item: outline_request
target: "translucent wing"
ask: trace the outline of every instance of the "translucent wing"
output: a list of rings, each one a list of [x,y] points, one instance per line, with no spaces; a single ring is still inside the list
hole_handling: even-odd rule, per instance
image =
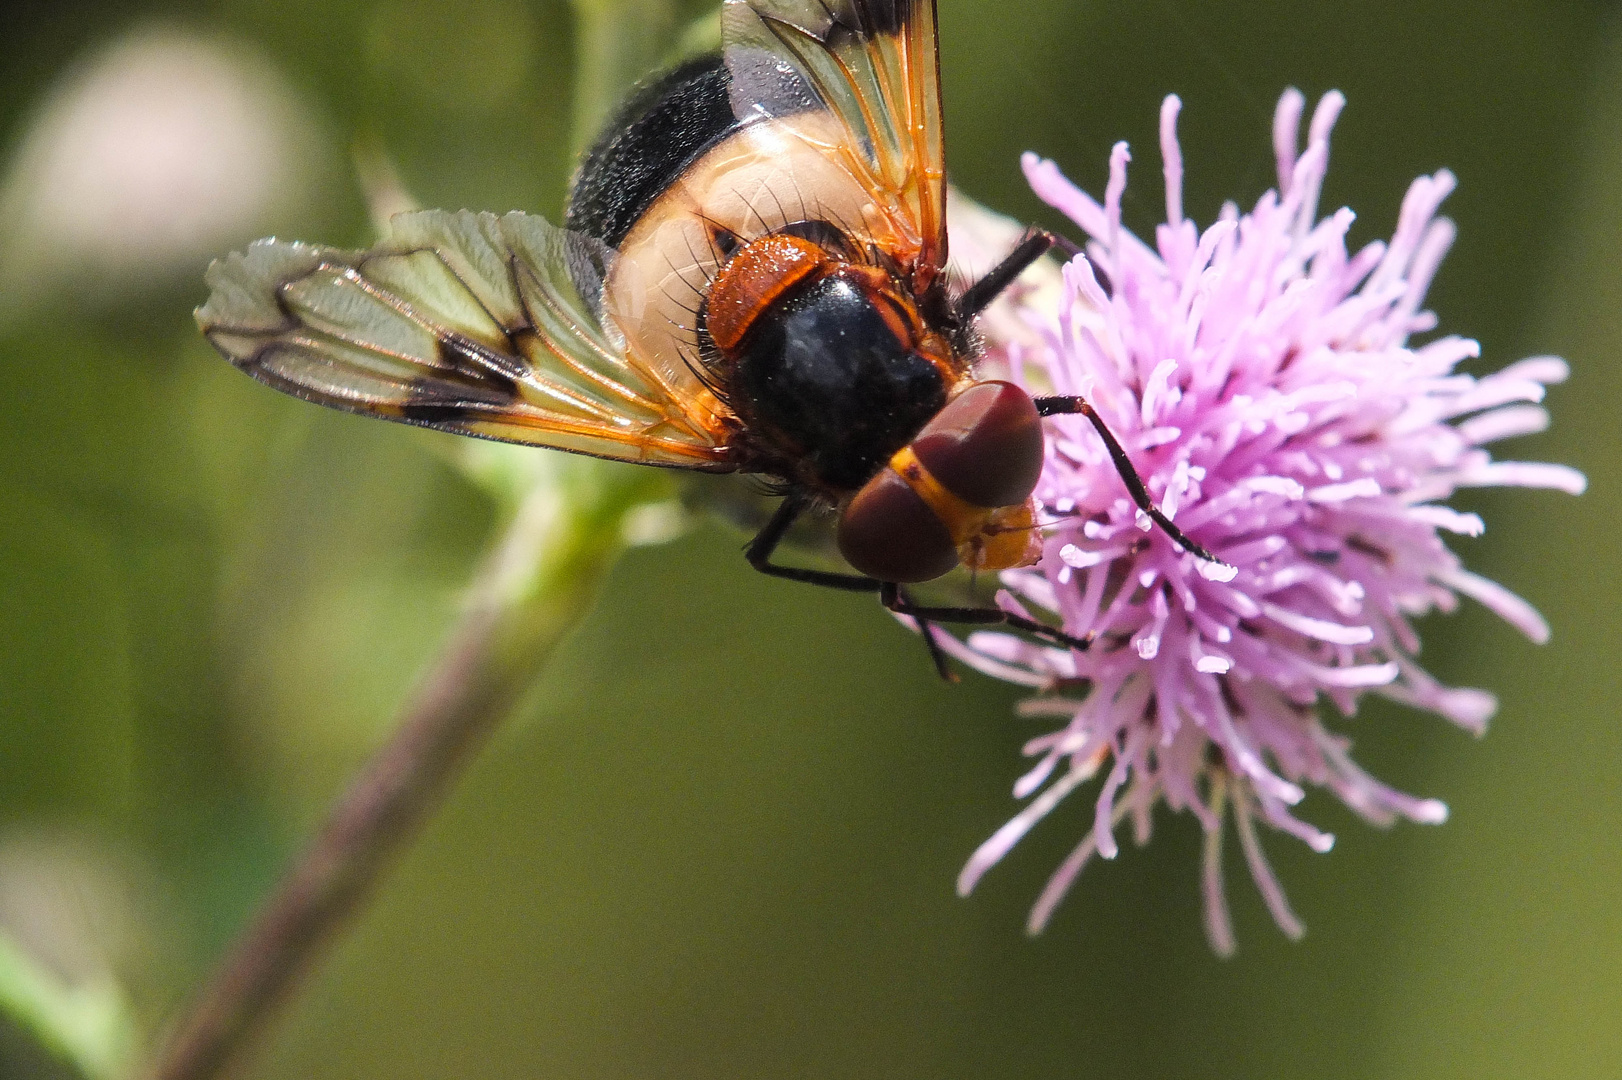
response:
[[[735,113],[744,120],[753,115],[785,118],[814,109],[826,109],[837,118],[844,135],[822,149],[840,158],[867,190],[883,200],[890,215],[916,245],[913,261],[916,287],[922,292],[940,274],[946,262],[945,185],[935,0],[725,0],[722,33]]]
[[[335,408],[470,435],[649,464],[716,470],[732,469],[723,445],[733,428],[732,414],[696,378],[671,380],[627,353],[611,321],[598,317],[601,283],[614,254],[605,246],[532,215],[428,211],[396,215],[387,238],[369,252],[352,252],[266,239],[211,265],[206,278],[213,294],[195,315],[209,341],[236,366],[273,388]]]

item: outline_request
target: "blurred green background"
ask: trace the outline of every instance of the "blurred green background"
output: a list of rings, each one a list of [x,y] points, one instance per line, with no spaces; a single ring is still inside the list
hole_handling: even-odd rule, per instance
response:
[[[247,1074],[257,1078],[749,1077],[1512,1078],[1622,1077],[1622,760],[1617,735],[1619,410],[1622,381],[1622,22],[1607,4],[1556,0],[1297,2],[939,0],[950,164],[956,183],[997,210],[1058,226],[1020,183],[1017,154],[1035,148],[1100,193],[1113,140],[1137,151],[1125,216],[1142,235],[1163,213],[1155,124],[1162,95],[1181,93],[1189,213],[1207,224],[1227,197],[1248,205],[1274,181],[1269,118],[1285,85],[1348,95],[1323,205],[1356,208],[1355,242],[1388,236],[1409,179],[1447,165],[1462,181],[1448,205],[1461,236],[1430,297],[1444,328],[1481,339],[1484,371],[1533,353],[1566,355],[1575,377],[1552,394],[1553,431],[1500,449],[1501,456],[1570,462],[1589,474],[1590,493],[1492,492],[1458,500],[1488,518],[1486,537],[1455,542],[1472,565],[1540,606],[1555,638],[1537,649],[1476,607],[1425,621],[1427,665],[1445,681],[1494,689],[1503,705],[1485,741],[1397,708],[1369,707],[1351,727],[1362,762],[1395,785],[1449,802],[1446,826],[1370,830],[1321,794],[1304,811],[1340,837],[1330,857],[1272,835],[1267,847],[1310,933],[1291,945],[1273,927],[1235,858],[1228,872],[1241,952],[1219,962],[1200,933],[1195,822],[1161,815],[1153,845],[1088,869],[1045,937],[1025,938],[1024,911],[1092,816],[1088,798],[1060,809],[964,902],[952,890],[963,859],[1012,812],[1019,745],[1041,729],[1013,716],[1016,690],[978,677],[940,685],[917,643],[869,601],[765,579],[745,567],[741,535],[715,523],[623,558],[599,602],[301,997],[271,1030]],[[0,926],[38,967],[147,1040],[178,1007],[373,746],[446,629],[498,516],[490,499],[448,463],[438,436],[332,414],[271,394],[221,363],[194,330],[206,259],[268,232],[354,246],[370,239],[349,148],[380,147],[425,205],[558,212],[570,169],[579,29],[566,0],[257,0],[10,3],[0,15]],[[9,1019],[0,1023],[0,1077],[75,1075]],[[703,3],[654,19],[628,0],[619,19],[654,41],[672,41]]]

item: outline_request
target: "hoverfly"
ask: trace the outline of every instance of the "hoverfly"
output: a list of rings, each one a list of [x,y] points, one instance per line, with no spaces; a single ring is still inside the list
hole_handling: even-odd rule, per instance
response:
[[[745,554],[755,569],[791,580],[878,595],[889,610],[916,618],[942,675],[948,672],[929,623],[1005,624],[1077,650],[1089,644],[1046,624],[994,608],[917,606],[902,589],[962,566],[979,572],[1029,565],[1041,554],[1033,492],[1043,463],[1043,415],[1084,413],[1099,432],[1137,505],[1186,550],[1215,562],[1158,511],[1116,439],[1081,397],[1034,398],[1010,382],[977,379],[974,316],[1054,243],[1077,251],[1051,234],[1033,229],[997,267],[959,293],[947,281],[946,191],[934,0],[724,0],[721,53],[684,64],[636,91],[578,169],[561,229],[534,215],[431,211],[396,215],[385,240],[364,253],[266,239],[209,267],[212,295],[196,316],[209,341],[236,366],[267,385],[322,405],[441,430],[657,466],[765,474],[784,496]],[[838,510],[837,546],[856,574],[780,565],[772,555],[794,520],[816,506]]]

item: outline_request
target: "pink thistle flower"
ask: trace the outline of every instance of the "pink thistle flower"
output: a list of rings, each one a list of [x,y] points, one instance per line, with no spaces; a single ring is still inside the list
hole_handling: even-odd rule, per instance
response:
[[[1472,597],[1541,644],[1550,630],[1529,603],[1465,569],[1438,533],[1480,534],[1481,518],[1444,505],[1459,487],[1524,486],[1582,492],[1584,476],[1562,465],[1492,461],[1485,444],[1545,428],[1544,388],[1568,374],[1559,358],[1529,358],[1481,379],[1454,371],[1480,347],[1457,335],[1409,344],[1437,322],[1420,304],[1455,231],[1436,211],[1456,181],[1446,170],[1411,184],[1392,240],[1347,253],[1351,210],[1316,217],[1332,128],[1345,100],[1332,92],[1318,103],[1304,154],[1297,150],[1304,97],[1292,89],[1280,99],[1273,128],[1279,181],[1246,215],[1230,202],[1204,233],[1182,215],[1182,158],[1175,130],[1180,101],[1168,96],[1160,114],[1168,218],[1150,247],[1121,227],[1128,150],[1115,146],[1103,206],[1065,180],[1054,164],[1027,154],[1023,166],[1034,191],[1092,237],[1087,256],[1065,266],[1057,313],[1024,302],[1018,310],[1030,332],[993,341],[1016,377],[1037,392],[1086,395],[1126,447],[1160,507],[1229,568],[1201,562],[1177,547],[1134,506],[1086,419],[1055,418],[1037,498],[1050,525],[1039,565],[1003,574],[1002,604],[1057,613],[1069,634],[1096,638],[1085,654],[989,631],[942,643],[972,667],[1045,691],[1019,710],[1062,725],[1024,747],[1036,763],[1013,788],[1029,804],[976,851],[957,882],[963,895],[1063,798],[1100,773],[1093,827],[1052,876],[1029,915],[1028,930],[1040,932],[1090,856],[1117,854],[1116,827],[1129,814],[1143,843],[1157,802],[1195,814],[1206,834],[1203,880],[1208,938],[1220,955],[1235,947],[1221,876],[1222,835],[1230,810],[1249,871],[1279,927],[1292,939],[1304,932],[1262,853],[1257,820],[1327,853],[1334,839],[1292,813],[1308,784],[1327,788],[1370,823],[1445,821],[1445,805],[1392,790],[1360,769],[1319,705],[1349,716],[1368,691],[1428,711],[1479,734],[1497,704],[1487,691],[1443,687],[1418,665],[1414,618]]]

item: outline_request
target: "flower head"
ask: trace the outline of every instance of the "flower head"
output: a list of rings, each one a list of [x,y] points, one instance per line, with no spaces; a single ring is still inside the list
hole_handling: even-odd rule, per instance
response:
[[[1050,880],[1028,919],[1038,932],[1091,855],[1115,856],[1117,825],[1130,813],[1142,843],[1157,802],[1194,813],[1206,833],[1204,886],[1209,940],[1220,954],[1234,948],[1221,877],[1222,831],[1230,810],[1248,868],[1277,923],[1292,938],[1302,931],[1267,863],[1254,826],[1258,820],[1327,852],[1334,839],[1293,813],[1308,784],[1326,788],[1371,823],[1444,821],[1445,805],[1392,790],[1357,767],[1326,714],[1350,715],[1369,691],[1439,715],[1479,733],[1496,705],[1486,691],[1443,687],[1418,665],[1414,618],[1471,596],[1541,643],[1549,628],[1526,601],[1465,569],[1439,534],[1479,535],[1483,521],[1444,505],[1457,488],[1508,485],[1582,491],[1583,476],[1560,465],[1492,461],[1485,444],[1544,428],[1543,388],[1567,375],[1561,359],[1531,358],[1479,379],[1455,371],[1479,346],[1456,335],[1410,344],[1437,323],[1421,302],[1455,230],[1436,210],[1455,183],[1446,170],[1411,184],[1392,240],[1347,252],[1351,210],[1316,216],[1332,128],[1345,100],[1328,93],[1314,112],[1306,152],[1297,154],[1303,97],[1292,89],[1279,101],[1274,128],[1279,184],[1246,213],[1230,202],[1203,233],[1183,215],[1176,96],[1161,111],[1167,218],[1150,247],[1121,227],[1128,150],[1115,146],[1103,206],[1070,184],[1052,163],[1028,155],[1023,166],[1034,191],[1091,236],[1088,255],[1065,266],[1057,312],[1021,305],[1029,333],[991,343],[1033,391],[1085,395],[1124,445],[1157,503],[1188,535],[1238,572],[1201,562],[1177,546],[1135,507],[1095,433],[1081,416],[1054,418],[1037,499],[1050,525],[1039,565],[1003,574],[1002,604],[1056,613],[1068,634],[1095,640],[1083,653],[989,631],[947,646],[980,670],[1045,690],[1020,710],[1060,724],[1024,748],[1037,763],[1014,787],[1029,804],[974,854],[958,881],[963,894],[1065,796],[1101,773],[1092,827]]]

